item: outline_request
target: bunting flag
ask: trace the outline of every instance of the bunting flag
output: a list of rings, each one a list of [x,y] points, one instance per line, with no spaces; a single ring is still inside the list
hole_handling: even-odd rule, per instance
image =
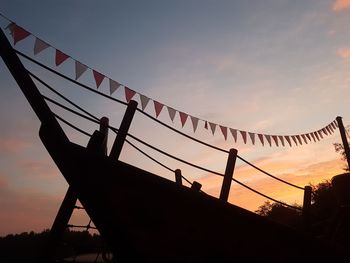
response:
[[[169,115],[170,118],[173,123],[174,121],[174,119],[176,114],[176,110],[168,106],[167,107]],[[197,120],[197,126],[198,124],[198,118]],[[194,131],[195,133],[195,130]]]
[[[115,81],[111,79],[109,79],[110,95],[111,95],[122,85],[116,81]]]
[[[69,58],[70,57],[66,54],[57,49],[56,48],[55,62],[56,66],[58,66],[63,63],[63,62]]]
[[[263,147],[264,145],[264,136],[262,134],[258,134],[258,137],[262,145]]]
[[[79,80],[77,79],[81,77],[81,76],[88,68],[87,66],[83,64],[78,61],[75,61],[75,80]]]
[[[253,145],[255,145],[255,133],[250,132],[248,133],[250,138]]]
[[[300,135],[296,135],[295,137],[296,137],[300,145],[302,145],[302,141],[301,140]]]
[[[49,47],[51,46],[49,45],[45,42],[38,38],[36,38],[34,46],[34,55],[37,55],[38,54]]]
[[[274,141],[276,146],[278,147],[279,146],[278,139],[276,135],[272,135],[271,137],[272,137]]]
[[[95,70],[93,70],[93,74],[95,81],[97,89],[98,89],[100,85],[105,77],[104,75]]]
[[[136,93],[134,90],[132,90],[126,86],[124,86],[125,94],[126,101],[129,103],[132,98],[133,98]]]
[[[226,141],[227,139],[227,127],[226,127],[219,125],[220,128],[223,135],[225,139]]]
[[[216,126],[216,124],[214,123],[209,122],[209,125],[211,129],[213,136],[215,134]]]
[[[191,116],[191,119],[193,127],[193,131],[196,132],[198,125],[198,123],[199,119],[195,117]]]
[[[311,132],[311,136],[313,139],[315,143],[317,138],[317,141],[319,141],[319,138],[317,132],[313,132],[312,134]]]
[[[291,136],[293,140],[296,145],[297,147],[298,145],[297,140],[295,136]]]
[[[209,122],[210,129],[212,134],[214,135],[216,128],[216,124],[211,122]]]
[[[183,128],[187,120],[188,116],[187,114],[183,112],[179,112],[181,123]]]
[[[284,137],[282,136],[278,136],[278,137],[280,140],[283,147],[285,146],[284,139]]]
[[[155,114],[156,112],[156,117],[157,119],[159,115],[162,110],[164,105],[160,103],[157,101],[152,101],[154,102]]]
[[[237,142],[237,130],[235,129],[230,128],[230,131],[233,137],[235,142]]]
[[[284,137],[288,143],[291,148],[292,146],[291,141],[289,136],[286,136]]]
[[[281,146],[286,146],[285,141],[287,141],[289,146],[292,147],[292,139],[296,146],[301,145],[304,143],[321,141],[326,136],[333,134],[338,127],[338,124],[336,120],[316,131],[308,133],[296,135],[275,135],[256,133],[248,131],[244,131],[231,128],[216,124],[216,123],[203,120],[154,100],[142,94],[138,93],[140,98],[142,111],[145,109],[151,99],[154,102],[155,116],[158,117],[165,105],[168,110],[170,120],[174,122],[177,111],[179,114],[182,127],[184,127],[189,115],[191,120],[193,128],[193,132],[197,132],[199,120],[200,121],[204,122],[204,129],[208,130],[208,122],[213,135],[215,136],[216,126],[219,126],[225,140],[227,140],[227,131],[229,128],[235,143],[238,142],[237,130],[239,131],[245,145],[247,142],[247,133],[253,146],[255,145],[256,135],[263,146],[265,146],[265,138],[269,145],[272,146],[272,139],[276,146],[279,146],[279,141]],[[70,56],[37,37],[12,21],[6,28],[10,31],[10,35],[12,36],[14,45],[32,35],[35,37],[34,48],[34,55],[36,55],[48,48],[51,47],[55,50],[55,63],[57,67],[67,60]],[[107,77],[101,73],[74,59],[75,63],[75,80],[78,80],[88,69],[92,70],[94,79],[96,84],[96,88],[99,88],[105,77],[109,79],[109,92],[111,96],[119,87],[124,86],[125,98],[128,103],[135,96],[136,92],[117,81]]]
[[[240,131],[240,133],[242,137],[244,144],[246,144],[247,140],[247,135],[246,131]]]
[[[269,135],[265,135],[265,137],[268,142],[271,148],[272,145],[271,142],[271,136]]]
[[[151,99],[146,96],[141,94],[139,94],[141,103],[142,110],[146,110],[145,109],[147,105],[150,100]]]
[[[15,45],[22,40],[26,38],[32,34],[21,27],[13,23],[13,24],[8,26],[8,28],[11,32],[12,37],[13,35],[14,45]]]

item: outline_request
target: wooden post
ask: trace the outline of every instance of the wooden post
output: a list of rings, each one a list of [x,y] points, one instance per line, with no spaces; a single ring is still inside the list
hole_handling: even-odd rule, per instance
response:
[[[111,150],[110,154],[110,158],[118,160],[124,143],[126,137],[129,129],[138,104],[136,101],[132,100],[129,103],[122,121],[117,135]]]
[[[100,120],[100,125],[99,130],[104,136],[105,134],[105,140],[103,142],[102,147],[104,150],[104,154],[107,155],[107,149],[108,137],[109,123],[109,119],[106,117],[102,117]]]
[[[199,192],[202,186],[199,182],[194,181],[192,184],[191,189],[192,189]]]
[[[176,169],[175,172],[175,181],[178,185],[182,185],[182,174],[180,169]]]
[[[336,119],[336,120],[338,124],[339,129],[341,136],[344,149],[348,165],[349,170],[350,168],[350,152],[349,145],[347,139],[346,132],[342,121],[342,117],[338,116]]]
[[[54,261],[55,251],[60,241],[62,240],[64,232],[66,229],[75,207],[77,200],[77,195],[71,186],[69,186],[63,201],[60,207],[50,231],[49,238],[46,251],[44,253],[44,261],[52,262]],[[89,141],[87,148],[92,151],[97,153],[106,155],[107,151],[107,147],[108,127],[109,119],[106,117],[102,117],[100,123],[99,131],[95,131],[95,132]]]
[[[310,220],[310,212],[312,196],[312,187],[310,186],[305,186],[304,189],[304,194],[302,212],[302,217],[304,229],[306,231],[308,231]]]
[[[230,189],[234,171],[236,159],[238,151],[235,149],[230,149],[227,162],[225,173],[223,180],[222,186],[220,194],[220,200],[227,202],[229,195]]]

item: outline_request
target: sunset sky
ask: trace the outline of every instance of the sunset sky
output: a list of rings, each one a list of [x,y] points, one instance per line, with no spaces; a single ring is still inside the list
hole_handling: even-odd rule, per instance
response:
[[[284,0],[248,1],[244,0],[220,1],[207,0],[109,1],[32,1],[1,0],[0,13],[48,43],[79,61],[142,94],[176,109],[220,125],[250,132],[277,135],[303,134],[319,130],[342,115],[345,126],[350,124],[349,98],[350,84],[350,0]],[[39,122],[2,60],[0,60],[0,209],[0,235],[50,228],[67,188],[67,184],[44,148],[38,136]],[[200,123],[195,134],[189,119],[183,129],[177,113],[173,124],[164,107],[158,119],[196,138],[225,149],[236,148],[240,156],[280,178],[298,185],[316,184],[342,172],[345,164],[334,150],[333,143],[341,141],[338,131],[319,142],[290,147],[263,146],[257,141],[253,146],[249,139],[246,145],[240,138],[236,143],[230,133],[226,142],[218,126],[214,135]],[[137,113],[132,124],[130,133],[183,159],[219,172],[224,172],[227,156],[175,134]],[[66,95],[98,116],[108,116],[112,124],[118,127],[126,107],[104,99],[62,80],[31,64],[24,61],[25,65]],[[234,177],[254,188],[279,200],[292,204],[302,202],[302,191],[283,185],[237,160]],[[202,183],[204,191],[218,197],[223,178],[188,167],[143,147],[146,151],[172,168],[180,168],[186,178]],[[121,157],[124,161],[173,180],[173,174],[144,157],[126,144]],[[233,183],[229,202],[254,211],[266,200]],[[54,50],[50,48],[37,55],[36,59],[74,78],[74,63],[70,58],[57,68],[54,61]],[[30,36],[16,45],[17,49],[33,57],[34,37]],[[69,114],[57,111],[91,133],[97,128]],[[87,138],[64,126],[70,140],[86,146]],[[86,73],[78,80],[92,87],[96,87],[91,71]],[[108,82],[105,78],[98,90],[108,95]],[[84,215],[80,212],[73,217],[73,222],[86,222]],[[124,100],[124,90],[120,87],[112,96]],[[10,22],[0,16],[0,26],[4,29]],[[154,108],[151,102],[145,110],[154,116]],[[115,139],[111,133],[109,146]],[[12,41],[8,30],[6,36]],[[45,94],[52,95],[43,88]]]

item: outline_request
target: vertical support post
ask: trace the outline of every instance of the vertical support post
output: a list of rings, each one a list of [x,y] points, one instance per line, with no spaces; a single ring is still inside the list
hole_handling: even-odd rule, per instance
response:
[[[338,116],[336,119],[336,120],[338,124],[339,129],[341,136],[344,149],[348,165],[349,170],[350,168],[350,151],[344,126],[342,121],[342,117]]]
[[[192,189],[199,192],[202,186],[199,182],[195,181],[192,183],[191,189]]]
[[[73,188],[69,186],[63,201],[60,207],[50,231],[49,238],[46,251],[44,253],[44,261],[53,262],[54,260],[54,253],[56,248],[58,244],[62,238],[71,217],[78,198]],[[107,149],[108,129],[109,119],[106,117],[102,117],[100,121],[99,132],[95,131],[88,144],[87,148],[98,153],[107,154]],[[100,140],[101,136],[105,137]]]
[[[238,151],[237,150],[232,148],[233,149],[230,149],[227,162],[225,173],[223,180],[222,186],[220,194],[220,200],[227,202],[229,195],[231,184],[231,183],[233,176],[235,165],[236,160]]]
[[[104,149],[104,154],[107,155],[107,145],[108,141],[109,119],[106,117],[102,117],[100,120],[100,125],[99,130],[104,136],[105,134],[105,139],[102,144],[102,148]]]
[[[182,185],[182,174],[180,169],[176,169],[175,172],[175,181],[178,185]]]
[[[129,129],[138,104],[136,101],[132,100],[129,103],[122,121],[117,135],[113,145],[109,157],[118,160],[125,140]]]
[[[302,214],[305,228],[306,227],[309,225],[309,220],[311,204],[312,196],[312,187],[310,186],[305,186],[304,189],[304,196],[303,201]]]

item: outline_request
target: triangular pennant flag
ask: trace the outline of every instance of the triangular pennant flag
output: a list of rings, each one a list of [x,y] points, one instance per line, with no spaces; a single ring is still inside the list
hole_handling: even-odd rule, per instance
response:
[[[292,146],[291,141],[289,136],[284,136],[284,137],[288,143],[291,148]]]
[[[169,115],[170,118],[173,123],[176,114],[176,110],[168,106],[167,107]],[[198,120],[197,123],[198,125]]]
[[[191,116],[190,117],[193,125],[193,129],[195,133],[198,125],[198,123],[199,119],[195,117]]]
[[[245,144],[246,144],[247,140],[246,131],[240,131],[240,133],[242,137]]]
[[[271,148],[272,145],[271,143],[271,139],[270,135],[265,135],[265,137],[268,142]]]
[[[314,132],[314,134],[317,140],[319,141],[320,139],[318,136],[318,132]]]
[[[338,128],[338,123],[336,119],[334,122],[333,122],[336,127]]]
[[[121,84],[111,79],[109,79],[110,93],[111,96],[121,85]]]
[[[323,131],[325,135],[328,135],[327,130],[324,128],[322,128],[322,132]]]
[[[216,124],[214,123],[209,122],[209,125],[211,129],[213,135],[214,135],[216,128]]]
[[[136,93],[134,90],[132,90],[126,86],[124,86],[125,94],[126,101],[129,103],[132,98],[133,98]]]
[[[306,136],[311,143],[312,141],[310,135],[311,134],[306,134]]]
[[[93,74],[96,84],[97,89],[98,89],[103,80],[105,76],[97,71],[95,70],[93,70]]]
[[[296,145],[297,147],[298,145],[297,140],[295,136],[291,136]]]
[[[78,61],[75,61],[75,74],[76,72],[75,80],[79,80],[78,79],[88,68],[87,66],[83,64]]]
[[[283,147],[285,146],[284,139],[284,137],[282,136],[278,136],[278,137],[280,140]]]
[[[186,113],[180,112],[179,113],[182,126],[183,128],[185,124],[188,117],[188,115]]]
[[[332,133],[329,126],[325,127],[325,128],[330,136]]]
[[[235,142],[237,142],[237,130],[235,129],[230,128],[230,131],[233,137]]]
[[[300,135],[296,135],[295,137],[296,137],[300,145],[302,145],[302,141],[301,140]]]
[[[156,116],[157,117],[158,117],[163,108],[164,105],[160,103],[159,102],[154,100],[154,105]]]
[[[274,135],[270,136],[272,137],[277,147],[279,146],[278,141],[278,140],[277,136]]]
[[[309,134],[311,135],[311,136],[314,141],[315,142],[316,142],[316,138],[314,133],[313,132]]]
[[[264,145],[264,139],[262,138],[264,138],[262,134],[258,134],[258,137],[262,145],[263,147]]]
[[[253,133],[249,132],[249,134],[252,144],[255,145],[255,133]]]
[[[11,31],[10,32],[10,34],[13,38],[14,29],[16,25],[14,22],[11,22],[3,29]]]
[[[318,130],[320,131],[317,131],[321,139],[323,139],[322,130]]]
[[[51,46],[50,45],[38,38],[36,38],[34,46],[34,55],[36,55],[47,48]]]
[[[332,135],[333,132],[334,134],[334,130],[331,124],[329,124],[328,127]]]
[[[308,143],[306,139],[306,137],[303,133],[301,136],[305,143],[305,144],[309,144]]]
[[[334,122],[332,122],[331,125],[334,130],[336,130],[336,126]]]
[[[226,141],[227,139],[227,127],[226,127],[219,125],[220,128],[223,135],[225,139]]]
[[[141,104],[142,109],[143,111],[146,107],[150,99],[150,98],[147,97],[147,96],[140,94],[139,93]]]
[[[14,40],[14,45],[20,41],[24,39],[30,35],[32,34],[21,27],[15,24],[11,26],[9,25],[10,32],[11,31],[12,31],[12,35]]]
[[[63,63],[63,62],[69,58],[70,57],[66,54],[57,49],[56,48],[55,62],[56,66],[58,66]]]
[[[204,128],[208,130],[208,122],[206,120],[205,123]]]

